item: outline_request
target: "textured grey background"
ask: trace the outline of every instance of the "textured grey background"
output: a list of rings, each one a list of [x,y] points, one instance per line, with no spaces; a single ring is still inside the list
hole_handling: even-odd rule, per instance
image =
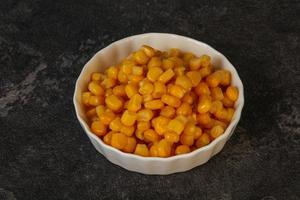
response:
[[[300,199],[299,145],[300,129],[300,44],[300,8],[299,1],[238,1],[225,0],[215,1],[107,1],[93,0],[29,1],[1,0],[0,9],[0,199],[195,199],[259,199],[270,200],[289,199],[293,200]],[[94,149],[76,119],[72,103],[72,97],[75,81],[85,62],[97,51],[114,41],[124,37],[145,32],[166,32],[184,35],[206,42],[225,54],[236,67],[244,84],[246,102],[241,120],[234,135],[228,142],[222,152],[205,164],[188,172],[166,176],[147,176],[127,171],[110,163]]]

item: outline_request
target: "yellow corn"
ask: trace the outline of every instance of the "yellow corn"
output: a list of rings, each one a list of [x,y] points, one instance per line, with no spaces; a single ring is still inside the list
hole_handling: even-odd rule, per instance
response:
[[[162,63],[162,67],[165,71],[166,70],[174,68],[175,63],[174,62],[173,60],[169,59],[163,59]]]
[[[111,139],[111,146],[115,147],[116,148],[121,150],[122,149],[127,145],[128,141],[128,137],[125,135],[121,133],[113,133]]]
[[[133,58],[138,64],[142,65],[147,63],[149,59],[149,57],[143,52],[145,51],[138,51],[133,54]]]
[[[207,84],[203,82],[201,82],[196,86],[195,91],[195,92],[198,96],[209,95],[210,95],[210,90]]]
[[[133,95],[131,99],[129,101],[127,108],[129,111],[136,112],[140,109],[141,109],[142,100],[142,96],[138,94],[134,94],[136,95]]]
[[[224,133],[224,128],[222,126],[218,125],[214,126],[210,131],[210,136],[214,139],[215,139]]]
[[[130,83],[125,86],[125,91],[128,98],[130,98],[134,95],[138,93],[138,87],[134,84]]]
[[[141,95],[151,94],[153,91],[154,87],[152,83],[148,81],[144,81],[140,83],[140,87],[139,90],[138,90]]]
[[[142,131],[147,131],[145,130],[150,129],[150,122],[148,121],[149,122],[142,121],[138,121],[137,124],[137,130]]]
[[[157,142],[160,138],[160,137],[153,129],[149,129],[145,131],[144,134],[144,138],[146,142]]]
[[[132,136],[135,130],[135,127],[134,126],[130,126],[122,125],[120,131],[121,133],[125,134],[125,135],[130,137],[131,136]]]
[[[165,134],[163,133],[167,131],[167,126],[170,120],[171,119],[161,116],[159,116],[157,117],[153,119],[152,118],[151,124],[152,122],[152,127],[154,127],[155,131],[160,135],[161,135]]]
[[[167,140],[163,139],[159,141],[157,145],[158,156],[161,157],[169,157],[171,154],[171,145]]]
[[[109,144],[107,145],[111,145],[111,142],[112,134],[116,132],[111,131],[110,132],[106,134],[103,138],[104,143]]]
[[[107,109],[100,117],[99,115],[100,122],[104,124],[104,125],[108,125],[110,124],[112,120],[116,118],[116,116],[111,110]]]
[[[155,98],[159,98],[164,94],[166,93],[166,87],[163,83],[158,81],[159,82],[154,82],[154,89],[152,93],[152,96]]]
[[[106,134],[107,130],[107,128],[104,124],[99,121],[94,121],[91,125],[91,130],[94,134],[98,136],[102,136]]]
[[[190,79],[186,76],[182,75],[183,76],[178,76],[176,79],[175,84],[179,85],[180,86],[186,90],[186,91],[190,91],[192,87],[192,83]]]
[[[154,67],[149,68],[147,75],[147,78],[151,81],[153,82],[156,81],[163,72],[163,70],[159,67],[154,66]]]
[[[209,96],[202,96],[202,98],[200,98],[197,108],[197,111],[200,113],[205,113],[209,111],[211,107],[211,103],[212,104],[210,99]]]
[[[165,95],[162,96],[161,101],[166,104],[173,107],[177,107],[176,108],[180,106],[181,102],[179,98],[175,97],[174,96],[165,94]]]
[[[149,57],[153,57],[155,54],[155,49],[152,48],[152,47],[145,45],[144,44],[141,48],[142,51]]]
[[[142,110],[138,111],[137,116],[137,120],[139,121],[143,121],[147,122],[151,120],[154,115],[153,111],[149,109],[140,109]]]
[[[119,71],[118,76],[118,81],[121,83],[127,83],[128,79],[128,75],[123,72],[124,71]]]
[[[132,74],[135,75],[143,75],[143,67],[137,66],[133,66],[132,69]]]
[[[94,72],[93,74],[92,72],[91,79],[93,81],[101,81],[103,79],[104,75],[100,73]]]
[[[129,126],[133,126],[137,118],[136,114],[133,112],[131,112],[127,110],[124,112],[123,113],[121,119],[121,121],[124,125]]]
[[[166,83],[172,79],[175,75],[174,71],[172,69],[168,69],[160,75],[158,79],[158,81],[159,81],[165,84]]]
[[[148,148],[145,144],[137,144],[135,149],[134,154],[139,155],[144,157],[148,157],[150,154]]]
[[[182,87],[178,85],[171,85],[169,88],[168,92],[173,96],[178,98],[181,99],[184,95],[186,92],[186,90]]]
[[[180,145],[176,147],[175,154],[177,155],[189,153],[191,150],[189,146],[187,145]]]
[[[100,105],[95,108],[98,118],[99,117],[100,118],[105,111],[105,106],[104,105]]]
[[[213,87],[215,88],[211,88],[211,95],[213,100],[222,100],[224,97],[222,90],[220,87]]]
[[[171,48],[168,53],[168,56],[171,57],[180,57],[181,55],[181,53],[179,49],[177,48]]]
[[[179,135],[181,134],[184,129],[184,123],[177,119],[172,119],[174,120],[170,120],[167,126],[168,130],[173,131]]]
[[[181,144],[189,146],[192,146],[194,143],[194,137],[193,135],[189,135],[183,134],[180,136],[180,140]]]
[[[85,92],[83,93],[82,94],[82,101],[84,105],[88,106],[89,104],[89,99],[91,95],[92,97],[92,93],[90,92]]]
[[[161,59],[158,57],[152,57],[148,63],[148,65],[147,65],[149,69],[153,67],[156,67],[160,68],[162,63]]]
[[[89,91],[95,95],[99,96],[100,95],[104,95],[104,89],[100,86],[102,85],[97,84],[97,82],[95,81],[93,81],[89,83],[88,87]]]
[[[117,117],[113,119],[109,125],[109,128],[113,131],[119,132],[121,129],[123,125],[121,122],[121,121],[120,117]]]
[[[113,66],[112,66],[108,68],[107,71],[107,77],[115,80],[118,79],[118,68]]]
[[[115,96],[122,97],[126,96],[125,86],[123,85],[118,85],[113,88],[113,93]]]
[[[173,69],[176,76],[183,76],[185,72],[185,69],[187,68],[183,67],[176,67]]]
[[[184,102],[185,103],[183,103],[177,108],[176,113],[178,115],[184,115],[188,116],[192,114],[192,108],[189,104]]]
[[[111,96],[106,97],[105,102],[108,108],[109,108],[114,111],[118,111],[122,108],[123,104],[122,100],[118,98],[118,97],[114,95],[109,95]]]
[[[186,76],[191,80],[192,86],[193,87],[195,87],[200,83],[201,79],[201,73],[198,71],[190,71],[186,73]]]
[[[236,101],[238,98],[238,90],[237,88],[233,86],[229,86],[228,88],[227,86],[226,92],[226,96],[232,101]]]
[[[152,101],[148,101],[144,103],[145,108],[153,110],[157,110],[162,108],[164,106],[164,102],[163,104],[162,100],[150,100]]]
[[[175,112],[176,112],[175,108],[174,108],[170,106],[166,106],[162,108],[160,112],[160,115],[168,118],[173,118],[175,116]]]
[[[198,148],[208,145],[210,142],[210,137],[207,133],[203,133],[198,139],[196,142],[196,147]]]
[[[127,139],[127,143],[123,148],[122,150],[125,152],[129,153],[133,153],[136,147],[136,143],[137,143],[135,138],[133,137],[128,137]]]
[[[92,106],[94,106],[103,105],[104,103],[104,97],[102,96],[95,96],[93,95],[89,97],[89,99],[88,104]]]
[[[177,143],[179,140],[179,135],[176,133],[171,131],[167,131],[164,135],[164,137],[168,142],[173,143]]]

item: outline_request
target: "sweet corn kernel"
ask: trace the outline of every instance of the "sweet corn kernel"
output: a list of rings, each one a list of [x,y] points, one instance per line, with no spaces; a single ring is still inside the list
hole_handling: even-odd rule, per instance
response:
[[[117,83],[117,80],[112,78],[108,78],[104,79],[101,83],[101,87],[102,86],[107,89],[110,88],[114,87]]]
[[[202,134],[202,129],[200,127],[196,127],[196,131],[194,133],[194,139],[197,140]]]
[[[201,58],[196,57],[191,59],[190,58],[189,65],[190,69],[192,70],[196,70],[200,68],[201,66]]]
[[[160,75],[158,79],[158,81],[159,81],[165,84],[166,83],[172,79],[175,75],[174,71],[172,69],[168,69]]]
[[[194,54],[190,52],[185,52],[187,53],[184,53],[183,57],[183,61],[188,65],[191,59],[192,59],[196,56]]]
[[[203,133],[198,139],[196,142],[196,147],[198,148],[208,145],[210,142],[210,138],[208,134],[207,133]]]
[[[183,133],[183,134],[188,135],[194,136],[196,131],[197,131],[197,128],[194,123],[190,122],[188,122],[185,127]]]
[[[104,124],[99,121],[94,121],[91,125],[91,130],[94,134],[98,136],[102,136],[106,134],[107,130],[107,128]]]
[[[122,100],[116,96],[115,95],[111,95],[107,97],[106,96],[105,102],[107,107],[114,111],[118,111],[122,108],[123,104]]]
[[[149,101],[153,100],[153,96],[150,94],[147,94],[143,95],[143,101],[144,103]]]
[[[191,80],[192,86],[192,87],[196,87],[200,82],[201,80],[201,75],[199,71],[190,71],[186,73],[186,76]]]
[[[140,140],[144,140],[144,131],[138,130],[136,130],[135,133],[135,137],[139,139]]]
[[[162,96],[161,101],[166,104],[173,107],[177,107],[176,108],[180,106],[181,102],[179,98],[175,97],[174,96],[165,94],[165,95]]]
[[[120,72],[121,70],[124,74],[128,75],[132,74],[132,69],[135,65],[136,63],[134,61],[130,60],[124,60],[121,65],[120,68]]]
[[[157,110],[163,108],[164,104],[162,101],[163,100],[150,100],[152,101],[148,101],[144,103],[145,108],[153,110]]]
[[[138,64],[142,65],[147,63],[149,59],[149,57],[143,52],[145,51],[138,51],[133,54],[133,58]]]
[[[154,114],[152,110],[148,109],[143,109],[139,111],[138,110],[137,116],[137,120],[139,121],[143,121],[148,122],[153,118]]]
[[[149,129],[145,131],[144,134],[144,138],[146,142],[157,142],[160,138],[160,137],[153,129]]]
[[[157,117],[153,119],[152,118],[151,124],[152,122],[152,128],[153,126],[155,130],[159,135],[163,135],[168,129],[167,128],[168,122],[169,124],[170,119],[162,116],[159,116]]]
[[[158,145],[157,144],[153,144],[150,148],[150,156],[153,157],[158,157]]]
[[[183,76],[185,72],[185,67],[174,67],[174,69],[173,70],[176,76]]]
[[[177,48],[171,48],[168,53],[168,56],[171,57],[180,57],[181,55],[181,53],[179,49]]]
[[[113,66],[112,66],[108,68],[107,71],[107,77],[115,80],[118,79],[118,68]]]
[[[184,129],[184,123],[177,119],[172,119],[174,120],[170,120],[167,126],[167,128],[168,130],[173,131],[179,135],[181,134]]]
[[[93,95],[89,97],[89,99],[88,104],[92,106],[94,106],[103,105],[104,103],[104,97],[102,96],[95,96]]]
[[[121,119],[121,121],[124,125],[129,126],[133,126],[137,118],[136,114],[133,112],[131,112],[127,110],[124,112],[123,113]]]
[[[191,150],[189,146],[187,145],[181,145],[177,146],[175,151],[175,155],[179,155],[184,154],[191,152]]]
[[[190,92],[188,93],[187,93],[183,96],[182,101],[189,104],[193,104],[194,100],[192,94],[194,94]]]
[[[212,72],[212,67],[210,66],[206,67],[204,67],[199,69],[199,71],[201,75],[202,79],[207,76],[211,74]]]
[[[152,57],[148,63],[148,65],[147,65],[149,69],[153,67],[157,67],[160,68],[162,64],[162,62],[160,58],[158,57]]]
[[[109,146],[111,143],[112,134],[116,132],[111,131],[110,132],[106,134],[103,138],[104,143],[108,144]]]
[[[171,145],[167,140],[163,139],[159,141],[157,145],[158,155],[160,157],[169,157],[171,154]]]
[[[132,69],[132,74],[135,75],[143,75],[143,67],[137,66],[133,66]]]
[[[112,120],[116,118],[116,116],[111,110],[107,109],[100,117],[99,115],[100,122],[104,124],[105,125],[109,125],[112,121]]]
[[[125,152],[129,153],[133,153],[136,147],[136,143],[137,143],[136,139],[133,137],[128,137],[127,140],[127,145],[124,146],[122,150]]]
[[[220,74],[220,73],[215,72],[213,73],[208,76],[207,76],[206,80],[207,84],[211,87],[217,87],[220,83],[222,79],[221,75]]]
[[[223,105],[226,107],[233,107],[234,105],[234,101],[230,100],[227,96],[226,94],[222,100]]]
[[[224,120],[225,122],[228,118],[228,113],[226,109],[224,107],[223,109],[219,110],[214,114],[216,118],[222,121]]]
[[[129,111],[136,112],[141,109],[142,101],[143,100],[141,95],[137,94],[133,95],[131,99],[129,101],[127,108]]]
[[[163,59],[162,63],[162,67],[165,71],[166,70],[174,68],[175,63],[174,62],[173,60],[169,59]]]
[[[121,97],[125,97],[126,95],[125,86],[123,85],[118,85],[114,87],[113,90],[113,94],[116,96]]]
[[[123,72],[124,71],[119,71],[118,76],[118,81],[121,83],[127,83],[128,81],[128,75]]]
[[[197,117],[197,122],[201,125],[207,125],[211,123],[212,121],[212,120],[209,113],[205,113],[201,114],[198,114]]]
[[[150,154],[148,148],[145,144],[137,144],[135,149],[134,154],[139,155],[144,157],[148,157]]]
[[[86,92],[82,93],[82,103],[87,106],[89,105],[89,99],[91,95],[92,97],[92,93],[90,92]]]
[[[141,95],[151,94],[153,91],[154,87],[152,83],[150,82],[144,81],[146,82],[141,82],[139,89],[140,90],[138,90]]]
[[[238,92],[237,88],[233,86],[229,86],[228,88],[227,86],[226,92],[226,96],[232,101],[236,101],[238,98]]]
[[[181,99],[184,95],[186,92],[186,90],[182,87],[178,85],[171,85],[169,88],[168,92],[173,96],[178,98]]]
[[[120,131],[121,133],[125,134],[125,135],[130,137],[131,136],[132,136],[135,130],[135,127],[134,126],[130,126],[122,125]]]
[[[129,82],[134,84],[138,85],[140,81],[141,81],[145,78],[144,77],[143,75],[129,75]]]
[[[201,82],[196,86],[195,91],[195,93],[199,96],[206,95],[210,95],[210,90],[207,84],[203,82]]]
[[[230,122],[231,121],[235,111],[233,110],[235,109],[229,108],[227,110],[227,121]]]
[[[147,74],[147,78],[151,81],[153,82],[156,81],[163,72],[163,70],[161,68],[154,66],[150,68],[149,69]]]
[[[86,116],[89,118],[91,118],[95,116],[97,116],[96,110],[97,109],[93,108],[91,109],[86,112]]]
[[[125,91],[128,98],[130,98],[134,95],[138,93],[138,87],[134,84],[130,83],[125,86]]]
[[[183,103],[177,108],[176,113],[178,115],[191,115],[192,113],[192,107],[187,103]]]
[[[222,75],[222,76],[220,84],[224,86],[226,86],[230,84],[231,82],[231,73],[229,71],[225,70],[220,70]]]
[[[154,89],[152,93],[152,96],[155,98],[159,98],[164,94],[166,93],[166,87],[163,83],[158,81],[159,82],[154,82]]]
[[[174,66],[175,68],[180,67],[181,69],[181,67],[185,68],[184,65],[184,64],[183,60],[178,57],[170,57],[169,59],[173,61],[174,62]]]
[[[90,92],[97,96],[104,95],[104,90],[97,82],[93,81],[88,84],[88,88]]]
[[[168,118],[174,118],[175,116],[175,112],[176,112],[175,108],[174,108],[170,106],[166,106],[162,108],[160,112],[160,115]]]
[[[197,111],[200,113],[205,113],[209,111],[211,107],[211,103],[212,105],[210,98],[207,97],[209,96],[202,96],[202,98],[200,98],[197,108]]]
[[[191,146],[194,144],[194,135],[189,135],[184,134],[180,135],[180,140],[181,144]]]
[[[211,88],[211,95],[213,100],[222,100],[224,97],[222,90],[220,87],[213,87],[215,88]]]
[[[151,58],[152,57],[155,55],[155,49],[152,48],[152,47],[145,45],[144,44],[141,48],[141,49],[147,56]]]
[[[201,57],[200,55],[201,63],[201,67],[206,67],[210,66],[210,62],[211,60],[210,56],[206,55],[202,55]]]
[[[182,75],[183,76],[178,76],[176,79],[175,84],[179,85],[180,86],[186,90],[186,91],[190,91],[192,87],[192,83],[190,79],[186,76]]]
[[[128,137],[125,135],[121,133],[113,133],[111,139],[111,146],[115,147],[116,148],[121,150],[122,148],[123,150],[124,146],[125,148],[128,142]]]
[[[177,143],[179,140],[179,135],[176,133],[171,131],[167,131],[164,135],[164,137],[168,142],[173,143]]]
[[[150,122],[140,121],[138,121],[137,124],[137,130],[141,131],[145,131],[149,129],[150,129]]]
[[[225,122],[214,119],[213,122],[213,126],[217,126],[218,125],[222,126],[224,130],[225,130],[227,126],[227,122],[226,124]]]
[[[92,72],[91,79],[93,81],[101,81],[104,75],[100,73],[94,72],[93,74]]]
[[[214,139],[215,139],[224,133],[224,128],[222,126],[218,125],[216,126],[214,126],[210,131],[210,136]]]
[[[217,100],[218,101],[213,101],[211,105],[211,107],[209,111],[209,112],[213,114],[222,109],[223,109],[223,105],[221,101]]]
[[[120,117],[117,117],[113,119],[109,125],[109,128],[113,131],[119,132],[121,129],[123,125],[121,122],[121,121]]]

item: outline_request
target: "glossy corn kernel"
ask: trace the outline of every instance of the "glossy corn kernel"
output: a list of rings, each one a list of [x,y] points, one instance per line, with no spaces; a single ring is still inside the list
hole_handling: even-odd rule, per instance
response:
[[[150,156],[153,157],[158,157],[158,145],[157,144],[153,144],[150,148]]]
[[[186,76],[182,75],[183,76],[178,76],[176,79],[175,84],[179,85],[180,86],[186,90],[186,91],[190,91],[192,87],[192,83],[190,79]]]
[[[141,49],[147,56],[151,58],[152,57],[155,55],[155,49],[152,48],[152,47],[145,45],[144,44],[141,48]]]
[[[129,82],[134,84],[138,85],[140,81],[142,81],[144,78],[144,76],[140,75],[129,75]]]
[[[227,125],[227,123],[219,120],[214,119],[213,122],[213,126],[221,125],[219,126],[223,127],[224,131],[226,129]]]
[[[204,113],[208,112],[210,110],[212,102],[211,101],[209,97],[207,96],[201,96],[203,97],[199,99],[199,104],[198,102],[197,110],[198,112],[203,114]]]
[[[171,48],[168,53],[168,56],[171,57],[180,57],[181,55],[181,51],[177,48]]]
[[[201,80],[201,75],[199,71],[190,71],[186,73],[186,76],[191,80],[192,86],[192,87],[196,87],[200,82]]]
[[[186,91],[184,88],[178,85],[171,85],[169,88],[168,92],[173,96],[178,98],[180,99],[185,95]]]
[[[133,66],[132,69],[132,74],[135,75],[143,75],[143,67],[137,66]]]
[[[94,72],[96,73],[92,73],[91,78],[92,81],[101,81],[102,80],[104,75],[100,73]]]
[[[238,92],[237,88],[233,86],[229,86],[228,88],[227,86],[226,92],[226,96],[232,101],[236,101],[238,98]]]
[[[221,81],[220,84],[224,86],[230,85],[231,81],[231,73],[229,71],[225,70],[220,70],[222,75]]]
[[[223,105],[226,107],[233,107],[234,105],[234,101],[230,100],[227,96],[226,94],[222,100]]]
[[[147,94],[143,95],[143,101],[144,103],[149,101],[153,100],[153,96],[150,94]]]
[[[153,118],[154,114],[152,110],[148,109],[143,109],[139,111],[138,110],[137,116],[137,120],[139,121],[143,121],[148,122]]]
[[[144,140],[144,131],[138,130],[136,130],[134,135],[135,135],[136,138],[140,140]]]
[[[113,94],[116,96],[121,97],[125,97],[126,95],[125,86],[123,85],[118,85],[114,87],[113,90]]]
[[[111,146],[112,146],[120,150],[124,148],[127,145],[128,141],[128,137],[125,135],[121,133],[113,133],[111,139]]]
[[[226,119],[229,123],[231,121],[235,111],[234,110],[233,108],[228,108],[227,111],[227,119]]]
[[[92,97],[92,93],[90,92],[84,92],[83,94],[82,92],[82,96],[81,100],[82,98],[82,103],[87,106],[89,105],[89,99],[91,95]]]
[[[171,131],[167,131],[164,135],[164,137],[168,142],[173,143],[177,143],[179,140],[179,135],[176,133]]]
[[[137,144],[135,149],[134,154],[139,155],[144,157],[148,157],[150,154],[148,148],[145,144]]]
[[[115,118],[110,122],[109,127],[112,131],[120,132],[121,129],[123,125],[121,122],[121,121],[120,117],[117,117]]]
[[[196,86],[195,91],[195,93],[199,96],[206,95],[210,95],[210,90],[207,84],[203,82],[201,82]]]
[[[201,57],[200,55],[201,63],[201,67],[209,67],[210,66],[210,62],[211,60],[209,56],[207,55],[202,55]]]
[[[222,90],[220,87],[213,87],[215,88],[211,88],[211,95],[213,100],[222,100],[224,97]]]
[[[89,97],[88,105],[94,106],[103,105],[104,103],[104,97],[102,96],[95,96],[93,95]]]
[[[198,114],[197,117],[197,122],[201,125],[208,125],[208,124],[212,123],[212,121],[211,117],[209,113],[205,113],[203,114]]]
[[[190,122],[188,122],[185,127],[183,133],[183,134],[188,135],[194,136],[194,135],[197,130],[197,128],[194,123]]]
[[[165,71],[166,70],[174,68],[175,63],[174,62],[173,60],[169,59],[163,59],[162,62],[162,67]]]
[[[89,118],[91,118],[95,116],[97,116],[96,110],[97,109],[93,108],[91,109],[86,112],[86,116]]]
[[[206,80],[207,84],[211,87],[217,87],[220,83],[222,79],[221,75],[220,74],[220,73],[215,72],[211,74],[206,78]]]
[[[128,81],[128,75],[123,72],[124,71],[119,71],[118,76],[118,81],[121,83],[127,83]]]
[[[102,136],[106,134],[107,130],[107,128],[104,124],[99,121],[96,121],[92,122],[91,126],[91,130],[94,134],[98,136]]]
[[[97,82],[93,81],[88,84],[88,88],[90,92],[97,96],[104,95],[104,90]]]
[[[192,107],[187,103],[183,103],[177,108],[176,113],[178,115],[184,115],[188,116],[192,114]]]
[[[189,146],[192,146],[194,143],[194,136],[192,135],[187,135],[184,134],[180,135],[180,140],[181,144]]]
[[[161,101],[166,104],[168,105],[176,108],[180,106],[181,102],[179,98],[175,97],[174,96],[165,94],[165,95],[162,96]]]
[[[154,89],[152,93],[153,98],[161,98],[162,95],[166,93],[166,87],[164,83],[157,81],[158,82],[154,82]]]
[[[162,116],[159,116],[157,117],[153,119],[152,118],[151,124],[152,122],[152,127],[154,127],[154,129],[159,135],[163,135],[168,129],[167,128],[168,122],[169,124],[170,119]]]
[[[138,89],[137,85],[130,83],[125,86],[125,91],[128,98],[130,98],[134,95],[138,93]]]
[[[223,109],[223,105],[221,101],[217,100],[218,101],[213,101],[211,105],[211,107],[209,111],[210,113],[214,114],[218,111]]]
[[[158,155],[160,157],[167,157],[171,156],[171,145],[167,140],[163,139],[159,141],[157,145]]]
[[[151,94],[153,92],[154,88],[153,84],[151,82],[145,81],[143,82],[141,82],[139,89],[140,90],[138,90],[141,95]]]
[[[122,108],[123,104],[123,101],[121,99],[114,95],[109,95],[111,96],[106,97],[105,102],[107,107],[112,110],[114,111],[118,111]]]
[[[154,66],[154,67],[149,68],[147,75],[147,78],[151,81],[153,82],[156,81],[163,72],[163,70],[159,67]]]
[[[110,66],[107,70],[107,77],[115,80],[118,79],[118,68],[113,66],[111,68]]]
[[[169,59],[173,61],[174,63],[174,68],[183,68],[181,67],[186,68],[184,66],[184,62],[181,58],[177,57],[170,57]]]
[[[109,144],[107,145],[111,145],[111,142],[112,134],[115,132],[111,131],[110,132],[106,134],[103,138],[104,143]]]
[[[150,122],[140,121],[138,122],[137,123],[137,130],[141,131],[145,131],[149,129],[150,129],[151,125],[150,126]]]
[[[150,100],[152,101],[148,101],[144,103],[145,108],[153,110],[157,110],[163,108],[164,104],[161,100]]]
[[[160,115],[168,118],[174,118],[176,113],[176,111],[174,107],[168,106],[166,106],[162,108],[160,112]]]
[[[201,66],[201,58],[196,57],[191,59],[190,58],[189,65],[190,69],[192,70],[196,70],[200,68]]]
[[[129,101],[127,108],[129,111],[136,112],[141,109],[142,104],[142,100],[143,100],[141,95],[137,94],[136,94],[134,95],[133,95],[131,99]]]
[[[210,136],[214,139],[215,139],[224,133],[224,128],[222,126],[218,125],[214,126],[210,131]]]
[[[144,134],[144,140],[147,142],[155,142],[159,141],[160,137],[153,129],[149,129],[145,131]]]
[[[183,54],[183,61],[188,65],[190,61],[191,60],[196,56],[194,54],[190,52],[187,52]]]
[[[161,58],[157,57],[152,57],[148,63],[147,65],[149,69],[153,67],[155,67],[160,68],[162,64]]]
[[[167,126],[168,130],[173,131],[179,135],[181,134],[184,129],[184,123],[181,121],[177,119],[172,119],[174,120],[170,120]]]
[[[172,79],[175,75],[174,71],[172,69],[168,69],[160,75],[158,79],[158,81],[159,81],[165,84],[166,83]]]
[[[189,105],[193,104],[194,100],[193,96],[191,95],[194,93],[185,93],[185,94],[182,99],[183,102],[186,103],[191,104]]]
[[[196,127],[196,129],[194,133],[194,139],[197,140],[202,134],[202,129],[200,127]]]
[[[124,61],[123,61],[120,67],[120,72],[121,70],[124,74],[128,75],[132,74],[132,69],[135,65],[135,62],[134,62],[130,60],[126,60]]]
[[[198,148],[208,145],[210,142],[210,137],[207,133],[203,133],[198,139],[196,142],[196,147]]]
[[[112,78],[108,78],[104,79],[101,83],[101,87],[102,86],[107,89],[110,88],[114,87],[117,83],[117,80]]]
[[[116,116],[111,110],[107,109],[101,116],[99,116],[100,121],[104,124],[107,125],[109,125],[112,121],[113,120],[117,117]]]
[[[125,125],[121,126],[120,132],[126,135],[126,136],[130,136],[128,137],[132,136],[135,131],[135,127],[133,126],[128,126]]]
[[[143,52],[145,51],[138,51],[133,54],[133,58],[138,64],[142,65],[147,63],[149,59],[149,57]]]
[[[184,154],[191,152],[191,150],[189,146],[187,145],[181,145],[177,146],[175,151],[175,155],[179,155]]]
[[[137,143],[136,139],[133,137],[128,137],[127,139],[127,143],[123,149],[121,149],[125,152],[129,153],[133,153],[136,147],[136,143]]]
[[[199,69],[199,71],[201,75],[202,78],[206,77],[212,73],[212,67],[210,66],[208,67],[204,67]]]
[[[174,69],[173,70],[176,76],[183,76],[185,72],[185,69],[187,68],[183,67],[174,67]]]
[[[128,111],[127,109],[125,112],[123,112],[121,119],[121,121],[124,125],[129,126],[133,126],[137,118],[136,113]]]

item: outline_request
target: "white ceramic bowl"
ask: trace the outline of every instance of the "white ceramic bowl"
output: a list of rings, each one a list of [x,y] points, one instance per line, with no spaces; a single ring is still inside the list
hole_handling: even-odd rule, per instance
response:
[[[73,99],[78,120],[95,148],[111,162],[128,170],[146,174],[160,174],[162,175],[186,171],[205,163],[213,156],[220,152],[226,142],[233,133],[236,126],[240,118],[244,102],[243,85],[239,77],[237,72],[231,63],[220,53],[208,45],[193,39],[186,37],[172,34],[160,33],[147,33],[133,36],[122,39],[113,43],[96,53],[83,68],[76,82],[74,97]],[[101,71],[103,72],[106,67],[113,65],[117,63],[144,44],[151,46],[160,50],[166,50],[170,48],[178,48],[184,51],[189,51],[198,55],[207,54],[212,58],[213,65],[219,68],[223,68],[229,70],[232,75],[232,84],[238,87],[239,93],[239,97],[235,105],[235,113],[232,120],[225,133],[206,146],[187,154],[180,155],[167,158],[147,157],[143,157],[122,152],[106,144],[90,131],[81,102],[81,93],[86,90],[92,72]]]

